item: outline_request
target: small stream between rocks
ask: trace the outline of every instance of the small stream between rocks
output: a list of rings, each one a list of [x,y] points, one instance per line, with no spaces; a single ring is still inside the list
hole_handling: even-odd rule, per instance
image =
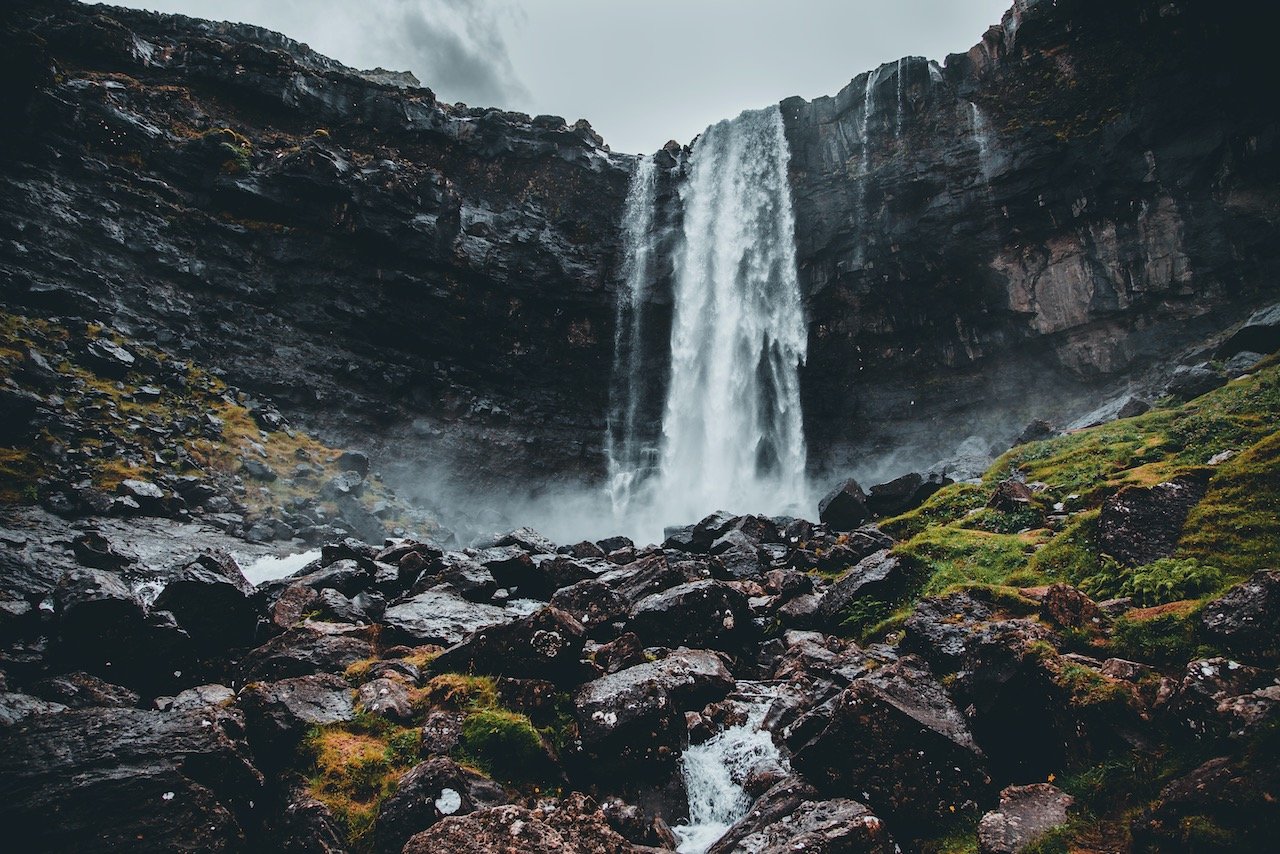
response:
[[[742,682],[731,699],[745,708],[746,718],[742,723],[725,729],[703,743],[689,746],[682,758],[682,772],[688,795],[689,807],[689,823],[673,828],[680,842],[678,850],[682,854],[704,854],[731,826],[748,812],[753,800],[743,784],[754,771],[770,768],[788,770],[787,762],[774,743],[771,734],[761,726],[777,693],[774,687],[757,683]]]

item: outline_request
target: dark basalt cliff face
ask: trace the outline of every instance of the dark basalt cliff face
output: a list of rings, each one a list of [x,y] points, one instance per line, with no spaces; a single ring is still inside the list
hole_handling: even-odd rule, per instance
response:
[[[596,464],[607,398],[606,366],[610,360],[616,226],[634,158],[612,155],[586,123],[440,104],[428,89],[402,89],[337,64],[282,36],[251,27],[66,2],[20,3],[4,33],[4,168],[0,172],[0,288],[7,303],[94,320],[224,371],[231,382],[277,400],[290,414],[340,440],[377,448],[382,436],[396,437],[382,460],[423,467],[444,460],[471,477],[515,471],[535,475],[578,470]]]
[[[969,435],[1012,437],[1029,419],[1076,417],[1207,333],[1223,328],[1277,281],[1276,225],[1280,220],[1276,112],[1262,89],[1274,77],[1240,23],[1204,2],[1020,1],[969,53],[950,57],[944,66],[912,57],[859,76],[835,97],[782,103],[790,141],[801,275],[810,295],[811,351],[803,386],[811,446],[828,461],[847,459],[860,450],[914,445],[920,454],[945,452]]]
[[[13,5],[3,30],[4,110],[0,180],[0,295],[15,307],[94,320],[226,372],[230,383],[276,400],[291,418],[333,440],[368,447],[383,470],[452,475],[483,493],[514,474],[527,483],[600,474],[620,255],[618,229],[634,157],[612,154],[586,123],[442,104],[401,77],[350,70],[282,36],[256,28],[52,0]],[[867,454],[911,444],[922,458],[951,450],[969,434],[994,439],[1035,417],[1067,418],[1246,313],[1277,280],[1277,127],[1260,50],[1205,2],[1020,2],[973,50],[940,66],[911,58],[858,77],[836,97],[782,104],[790,142],[801,274],[809,296],[810,356],[802,381],[814,468],[866,466]],[[663,240],[678,234],[678,188],[689,151],[673,145],[660,154]],[[654,350],[665,353],[667,302],[658,282],[648,331]]]

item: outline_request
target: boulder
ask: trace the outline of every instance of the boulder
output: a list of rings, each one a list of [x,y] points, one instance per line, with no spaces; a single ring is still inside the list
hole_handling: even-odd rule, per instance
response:
[[[242,685],[254,681],[275,681],[293,677],[324,673],[341,674],[350,664],[374,656],[369,629],[341,624],[309,621],[292,629],[247,653],[242,660],[237,672],[237,683]]]
[[[171,612],[202,653],[210,653],[249,645],[253,640],[260,613],[256,602],[252,597],[253,589],[232,559],[227,556],[223,559],[213,555],[202,555],[182,569],[165,586],[155,601],[154,608]]]
[[[538,567],[529,552],[518,546],[510,545],[483,549],[477,553],[474,560],[489,571],[500,588],[506,588],[513,591],[514,595],[524,598],[548,599],[554,590],[547,577]]]
[[[85,672],[71,672],[40,680],[31,686],[32,693],[46,700],[61,704],[69,708],[91,708],[95,707],[132,708],[140,705],[141,698],[137,692],[111,683]]]
[[[1280,303],[1258,310],[1246,320],[1243,325],[1220,346],[1217,354],[1221,357],[1229,357],[1245,351],[1268,354],[1280,349]]]
[[[255,753],[264,764],[264,768],[280,766],[291,758],[294,748],[310,728],[353,720],[356,710],[354,692],[342,677],[332,674],[317,674],[267,682],[252,682],[239,693],[238,704],[244,713],[249,739]]]
[[[864,804],[845,798],[823,800],[812,787],[792,776],[777,783],[753,802],[749,812],[735,823],[708,849],[707,854],[791,854],[795,852],[856,852],[860,854],[894,854],[899,850],[882,821]]]
[[[1036,842],[1049,831],[1066,823],[1069,811],[1075,800],[1048,782],[1028,785],[1007,787],[1000,794],[999,808],[983,815],[978,828],[979,850],[981,854],[1020,854]]]
[[[713,543],[731,530],[738,518],[733,514],[723,510],[719,510],[704,518],[694,525],[692,532],[692,551],[699,552],[706,552]]]
[[[498,539],[496,545],[500,547],[507,546],[516,546],[530,554],[554,554],[557,550],[556,544],[530,527],[521,527],[502,536]]]
[[[412,696],[408,686],[399,679],[388,677],[378,677],[360,685],[357,694],[357,704],[359,709],[366,713],[386,718],[394,722],[405,724],[410,723],[414,716]]]
[[[430,829],[414,836],[404,846],[404,854],[506,854],[513,851],[522,854],[561,854],[568,851],[578,854],[637,854],[642,850],[631,844],[609,826],[605,817],[597,808],[592,812],[566,806],[562,803],[547,809],[533,810],[513,805],[499,806],[476,811],[464,816],[450,816],[440,821]],[[576,798],[585,800],[584,796],[576,795],[565,800]]]
[[[919,506],[935,492],[952,481],[942,475],[933,474],[926,476],[916,473],[909,473],[888,482],[872,486],[867,493],[866,505],[871,516],[884,517],[893,516],[906,512]]]
[[[425,572],[411,590],[411,595],[419,593],[441,584],[447,584],[459,593],[465,599],[475,602],[490,602],[499,586],[492,573],[484,566],[460,552],[447,552],[434,564],[431,572]]]
[[[685,646],[731,650],[740,648],[750,627],[750,618],[746,596],[726,583],[714,580],[704,580],[680,585],[642,599],[632,610],[627,626],[647,645],[672,647]]]
[[[1200,833],[1207,837],[1205,850],[1240,851],[1266,851],[1275,848],[1276,833],[1280,832],[1280,775],[1273,757],[1250,763],[1224,756],[1209,760],[1189,773],[1167,784],[1152,805],[1132,822],[1131,831],[1138,850],[1163,851],[1200,851]]]
[[[95,708],[30,718],[5,732],[5,749],[0,751],[0,779],[7,781],[0,813],[8,834],[30,851],[244,851],[250,846],[245,832],[256,824],[255,804],[262,802],[263,777],[252,765],[241,713],[221,708],[185,713]]]
[[[320,609],[320,594],[312,588],[303,584],[294,584],[283,588],[270,608],[269,618],[272,625],[277,629],[283,630],[291,628],[302,621],[306,616]]]
[[[452,816],[460,816],[508,803],[510,799],[502,788],[491,780],[445,757],[435,757],[414,767],[397,781],[395,791],[382,802],[375,830],[375,849],[386,854],[398,854],[412,836],[428,829],[442,819]]]
[[[388,606],[383,616],[383,626],[392,641],[414,645],[431,644],[450,646],[459,643],[474,631],[512,621],[517,616],[498,606],[469,602],[449,586],[437,586],[423,592],[398,601]]]
[[[341,825],[326,805],[311,796],[305,788],[293,788],[286,794],[284,807],[278,816],[273,816],[266,830],[266,841],[275,849],[287,854],[347,854],[347,847]]]
[[[1219,642],[1224,649],[1249,661],[1274,662],[1280,659],[1280,640],[1277,635],[1277,628],[1280,624],[1280,571],[1271,570],[1259,572],[1208,604],[1202,612],[1201,620],[1206,633]]]
[[[1049,587],[1041,601],[1040,613],[1043,618],[1058,628],[1099,630],[1105,626],[1107,618],[1094,601],[1074,587],[1064,584],[1056,584]]]
[[[1163,393],[1179,400],[1186,401],[1199,397],[1225,385],[1228,381],[1226,375],[1206,365],[1186,366],[1177,366]]]
[[[854,529],[868,518],[867,498],[857,481],[851,478],[838,485],[819,502],[819,519],[835,530],[846,531]]]
[[[446,650],[430,663],[432,673],[454,672],[487,674],[497,676],[516,676],[547,680],[561,684],[572,683],[581,677],[580,661],[587,632],[580,622],[569,614],[553,606],[547,606],[528,616],[515,621],[476,630],[463,641]]]
[[[228,686],[217,684],[206,684],[184,690],[171,697],[158,697],[152,702],[155,708],[162,711],[172,712],[196,710],[212,706],[223,707],[231,705],[236,699],[236,693]]]
[[[854,603],[861,599],[886,599],[906,583],[908,563],[888,550],[873,553],[847,570],[832,583],[821,596],[818,612],[819,623],[830,628],[837,627]]]
[[[644,649],[637,636],[631,632],[626,632],[610,642],[598,646],[591,653],[591,661],[607,674],[615,673],[626,668],[645,663],[647,660],[644,653]]]
[[[1195,472],[1152,487],[1128,486],[1104,501],[1098,521],[1098,542],[1102,551],[1128,567],[1142,566],[1173,554],[1189,512],[1204,496],[1207,486],[1207,474]]]
[[[733,678],[718,655],[710,651],[681,649],[659,660],[627,668],[587,683],[575,693],[573,700],[584,751],[597,759],[595,770],[600,773],[610,767],[639,769],[641,762],[675,762],[677,750],[685,735],[684,714],[724,698],[734,685]]]
[[[60,703],[49,701],[32,695],[14,692],[0,691],[0,727],[10,727],[32,716],[53,714],[67,711],[68,707]]]
[[[618,631],[617,626],[625,621],[630,612],[632,602],[601,580],[584,580],[558,590],[551,598],[550,606],[570,614],[581,623],[591,638],[603,641],[615,637]]]
[[[817,722],[798,721],[793,731],[803,735],[788,742],[793,752],[793,766],[825,793],[863,797],[892,823],[922,835],[953,820],[955,814],[974,814],[989,792],[990,780],[985,769],[985,757],[976,744],[964,718],[920,659],[911,656],[854,680],[832,704],[809,713]]]
[[[1031,507],[1033,493],[1030,487],[1024,482],[1018,479],[1010,478],[999,482],[986,506],[1001,512],[1010,513],[1020,512]]]

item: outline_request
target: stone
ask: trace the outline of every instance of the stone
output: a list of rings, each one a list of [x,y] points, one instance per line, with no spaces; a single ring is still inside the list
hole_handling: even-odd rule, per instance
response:
[[[740,648],[749,635],[750,621],[746,596],[727,584],[713,579],[683,584],[649,596],[636,603],[626,626],[648,645],[676,647],[683,646],[729,650]]]
[[[871,516],[895,516],[919,505],[927,495],[922,496],[917,502],[917,496],[925,483],[925,479],[920,473],[908,473],[888,482],[874,485],[866,493],[866,506]]]
[[[1015,479],[1006,479],[998,483],[986,506],[1001,512],[1016,513],[1030,508],[1033,496],[1032,490],[1025,482]]]
[[[1280,571],[1270,570],[1256,573],[1249,579],[1237,585],[1225,594],[1209,603],[1201,613],[1201,621],[1206,633],[1220,643],[1224,649],[1248,661],[1275,662],[1280,659],[1280,642],[1277,638],[1277,628],[1280,624]]]
[[[373,656],[373,647],[368,629],[343,624],[308,621],[289,630],[247,653],[237,669],[237,684],[243,684],[254,681],[275,681],[293,677],[327,673],[340,674],[353,663]]]
[[[831,706],[808,713],[819,721],[793,725],[797,734],[787,743],[793,752],[792,765],[822,791],[837,795],[863,797],[876,812],[897,826],[911,827],[916,834],[949,822],[957,814],[974,814],[990,789],[985,757],[975,742],[964,717],[920,659],[910,656],[852,681]]]
[[[359,708],[367,713],[386,718],[394,722],[405,724],[410,723],[414,716],[412,697],[408,686],[400,679],[385,677],[379,677],[366,682],[359,686],[357,693],[357,703]]]
[[[0,775],[9,787],[0,812],[8,832],[32,850],[58,851],[167,850],[230,852],[247,850],[254,802],[262,802],[263,777],[252,764],[240,712],[228,709],[208,709],[186,713],[94,708],[32,717],[5,731],[5,749],[0,752]]]
[[[1067,823],[1068,812],[1074,803],[1073,798],[1048,782],[1028,785],[1007,787],[1000,794],[999,808],[983,815],[978,828],[979,851],[983,854],[1020,854],[1053,829]]]
[[[868,518],[867,498],[857,481],[851,478],[838,485],[819,502],[819,519],[835,530],[846,531],[856,528]]]
[[[208,707],[227,707],[236,700],[236,693],[228,686],[217,684],[206,684],[184,690],[172,697],[158,698],[152,703],[158,710],[170,712],[183,712],[202,709]]]
[[[353,450],[346,450],[335,461],[336,467],[342,471],[354,471],[363,478],[368,476],[370,469],[370,461],[368,455],[362,452]]]
[[[1141,566],[1173,554],[1190,510],[1203,499],[1207,486],[1207,475],[1198,473],[1181,476],[1152,487],[1129,486],[1122,489],[1103,502],[1098,522],[1098,540],[1101,550],[1127,567]]]
[[[448,586],[438,586],[388,605],[383,617],[383,626],[391,640],[413,645],[430,644],[453,646],[475,631],[515,620],[517,616],[498,606],[469,602]]]
[[[416,766],[397,781],[394,792],[382,802],[375,830],[375,849],[386,854],[398,854],[412,836],[428,829],[443,818],[459,816],[509,803],[510,799],[500,785],[446,757],[435,757]]]
[[[334,674],[315,674],[266,682],[253,682],[246,686],[238,695],[238,705],[243,710],[249,739],[264,768],[280,766],[290,761],[295,747],[310,728],[353,720],[356,712],[355,693],[342,677]]]
[[[1228,378],[1235,379],[1249,374],[1266,358],[1265,354],[1248,351],[1244,351],[1235,354],[1223,364],[1223,369]]]
[[[241,647],[252,644],[260,614],[257,603],[252,597],[253,590],[234,561],[227,555],[224,561],[212,555],[201,555],[167,582],[154,603],[156,609],[170,611],[200,650],[206,653]]]
[[[583,625],[589,637],[598,640],[608,640],[618,635],[618,628],[628,617],[632,606],[629,600],[606,583],[595,579],[588,579],[560,589],[551,597],[550,606],[570,614]]]
[[[587,631],[580,622],[568,613],[553,606],[547,606],[528,616],[515,621],[478,629],[463,641],[447,649],[432,661],[430,666],[433,673],[453,672],[486,674],[496,676],[516,676],[547,680],[562,684],[572,684],[581,674],[580,662]]]
[[[894,854],[899,850],[884,823],[864,804],[845,798],[823,800],[812,787],[792,776],[778,782],[756,799],[748,813],[734,824],[708,850],[707,854],[791,854],[795,852],[857,852],[861,854]]]
[[[1213,833],[1212,840],[1228,851],[1265,851],[1274,848],[1275,832],[1280,826],[1280,811],[1275,793],[1280,785],[1280,775],[1273,757],[1250,763],[1228,756],[1220,756],[1212,759],[1164,786],[1155,801],[1130,824],[1133,839],[1139,850],[1166,851],[1188,850],[1187,827],[1189,817],[1200,817],[1198,824]]]
[[[560,854],[567,852],[582,854],[637,854],[641,851],[612,829],[598,809],[590,815],[560,806],[552,809],[533,811],[521,806],[507,805],[479,810],[464,816],[451,816],[443,819],[429,829],[410,838],[404,847],[404,854],[436,854],[447,851],[451,854],[498,854],[502,852],[519,852],[523,854]]]
[[[127,688],[113,684],[86,672],[71,672],[39,680],[31,686],[32,693],[46,700],[58,703],[69,708],[91,708],[95,707],[132,708],[140,705],[141,698],[138,693]]]
[[[508,533],[499,538],[496,545],[500,547],[507,546],[516,546],[530,554],[554,554],[557,549],[556,544],[530,527],[522,527]]]
[[[339,823],[327,806],[313,797],[303,788],[292,788],[286,795],[284,807],[280,815],[271,822],[267,829],[267,841],[285,854],[346,854],[345,834],[340,828]]]
[[[1077,589],[1065,584],[1056,584],[1049,587],[1041,602],[1041,616],[1059,628],[1099,630],[1106,624],[1107,619],[1099,607],[1086,595]]]
[[[47,700],[31,695],[16,692],[0,691],[0,727],[10,727],[33,716],[54,714],[67,711],[68,707],[60,703]]]
[[[1229,357],[1248,351],[1265,354],[1273,353],[1280,348],[1280,303],[1260,309],[1249,317],[1219,348],[1218,355],[1222,357]]]
[[[1184,365],[1176,368],[1165,390],[1165,394],[1183,401],[1188,401],[1201,396],[1227,384],[1227,378],[1224,374],[1205,365],[1189,366]]]
[[[905,583],[908,565],[905,559],[897,556],[888,550],[882,550],[868,556],[847,570],[832,583],[821,596],[817,617],[823,625],[833,629],[842,621],[851,607],[860,599],[887,599]]]

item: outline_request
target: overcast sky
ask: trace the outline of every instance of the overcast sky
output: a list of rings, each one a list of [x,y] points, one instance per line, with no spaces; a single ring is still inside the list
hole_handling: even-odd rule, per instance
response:
[[[587,119],[616,151],[651,152],[670,139],[687,142],[711,122],[797,94],[809,98],[834,93],[860,72],[908,54],[941,60],[949,53],[967,51],[1013,0],[528,0],[522,3],[511,0],[125,0],[118,4],[211,18],[243,21],[279,30],[348,65],[412,71],[444,100]]]

